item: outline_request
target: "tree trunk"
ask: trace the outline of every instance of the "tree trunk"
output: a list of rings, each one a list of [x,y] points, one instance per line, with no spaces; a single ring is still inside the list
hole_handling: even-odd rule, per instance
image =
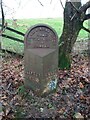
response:
[[[3,30],[5,19],[3,8],[3,7],[2,3],[3,5],[2,0],[1,1],[0,5],[1,9],[2,21],[2,27],[0,31],[0,34]]]
[[[61,35],[59,43],[59,68],[64,69],[69,69],[71,65],[71,59],[70,54],[72,50],[74,44],[76,40],[80,30],[82,29],[83,23],[81,20],[81,16],[78,14],[75,13],[77,12],[70,2],[66,2],[65,8],[64,11],[64,23],[62,35]],[[73,5],[77,8],[79,8],[81,6],[81,2],[73,2]]]

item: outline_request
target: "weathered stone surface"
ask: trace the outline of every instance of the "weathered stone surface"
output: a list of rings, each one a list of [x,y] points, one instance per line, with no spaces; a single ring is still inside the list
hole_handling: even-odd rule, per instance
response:
[[[25,48],[24,52],[25,54],[24,58],[25,68],[25,83],[26,87],[30,88],[31,89],[38,95],[44,95],[42,94],[47,93],[55,89],[58,77],[57,73],[58,67],[58,38],[56,32],[50,27],[46,25],[41,24],[38,25],[34,26],[28,30],[25,36]]]

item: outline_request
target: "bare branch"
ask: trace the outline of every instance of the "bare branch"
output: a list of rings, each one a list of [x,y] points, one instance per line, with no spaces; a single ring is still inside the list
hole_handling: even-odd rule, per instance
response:
[[[86,20],[90,19],[90,14],[86,14],[84,20]]]
[[[51,5],[52,1],[52,0],[50,2]]]
[[[61,0],[59,0],[62,7],[64,10],[64,7]]]
[[[90,33],[90,30],[86,28],[83,26],[82,29]]]
[[[81,12],[86,12],[87,9],[90,8],[90,1],[87,2],[87,3],[83,5],[80,9]]]
[[[40,0],[37,1],[39,2],[41,6],[44,6],[41,2]]]
[[[77,11],[73,16],[72,15],[71,21],[74,19],[77,14],[82,14],[84,11],[84,14],[89,7],[90,9],[90,1],[88,2],[82,6],[78,9],[74,6],[72,2],[70,2]],[[86,16],[84,20],[90,19],[88,17],[90,16]]]

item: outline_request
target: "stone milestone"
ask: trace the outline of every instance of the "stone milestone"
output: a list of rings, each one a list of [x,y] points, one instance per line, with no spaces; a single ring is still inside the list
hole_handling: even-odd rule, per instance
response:
[[[25,75],[25,86],[28,88],[33,90],[35,94],[41,96],[45,94],[47,94],[51,92],[56,89],[58,77],[58,43],[58,37],[54,29],[49,26],[45,24],[39,24],[34,26],[30,28],[29,28],[25,35],[24,44],[24,57]]]

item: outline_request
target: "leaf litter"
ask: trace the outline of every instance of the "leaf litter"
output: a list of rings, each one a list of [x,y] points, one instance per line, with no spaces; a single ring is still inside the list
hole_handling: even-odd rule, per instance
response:
[[[58,70],[59,76],[58,84],[56,92],[48,95],[45,97],[38,97],[30,90],[28,90],[24,89],[24,69],[23,58],[17,57],[15,56],[3,57],[2,64],[2,69],[1,73],[2,83],[0,88],[2,92],[0,93],[2,94],[0,100],[0,107],[2,106],[2,109],[0,108],[0,117],[2,114],[2,118],[1,116],[0,119],[4,120],[16,118],[49,118],[56,119],[65,118],[69,119],[76,118],[90,118],[90,87],[89,70],[88,66],[89,62],[88,57],[83,55],[73,55],[72,60],[73,58],[71,68],[70,70]]]

